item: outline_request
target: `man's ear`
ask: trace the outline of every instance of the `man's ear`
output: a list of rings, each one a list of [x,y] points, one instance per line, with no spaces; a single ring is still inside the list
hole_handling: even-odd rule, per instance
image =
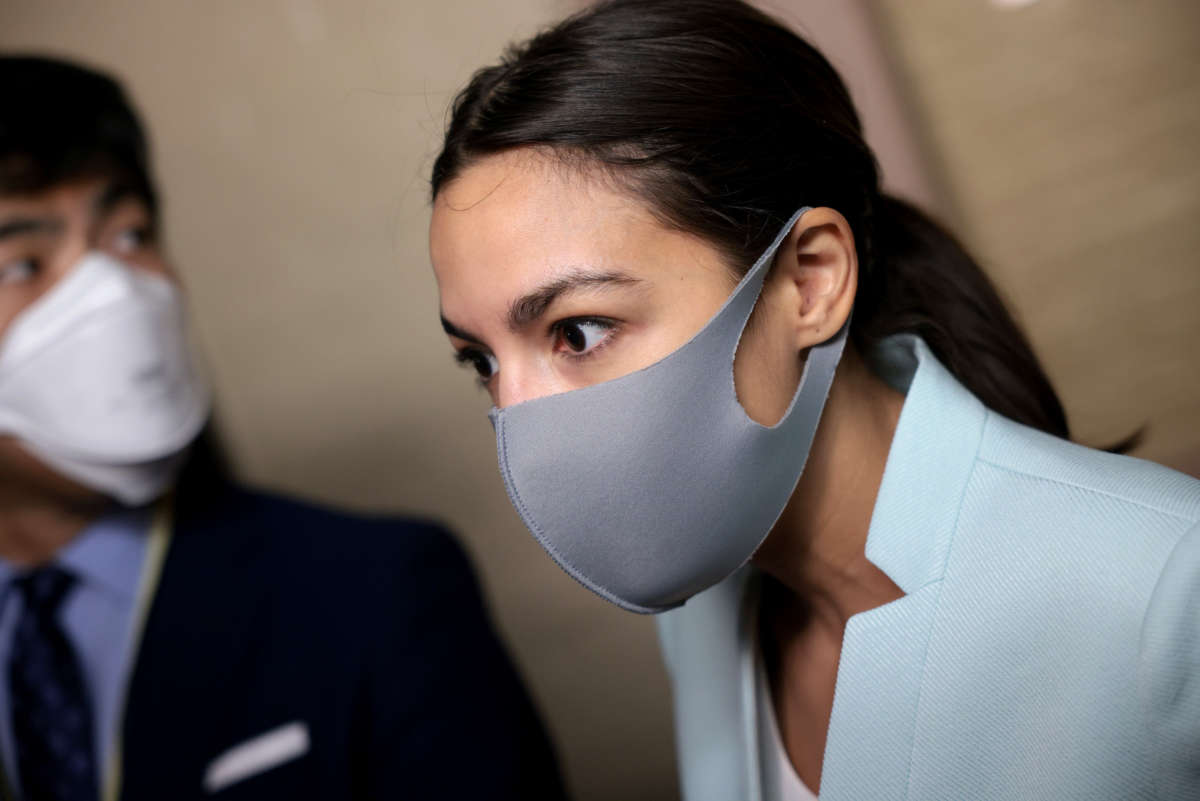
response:
[[[837,211],[826,206],[809,210],[797,221],[778,250],[770,279],[778,302],[782,303],[794,333],[796,351],[803,351],[830,338],[839,331],[850,316],[857,290],[858,264],[854,236],[846,219]]]

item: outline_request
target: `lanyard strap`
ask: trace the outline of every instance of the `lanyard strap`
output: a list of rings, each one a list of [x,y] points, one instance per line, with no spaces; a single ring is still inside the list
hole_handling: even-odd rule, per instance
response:
[[[131,627],[124,684],[120,696],[121,700],[116,729],[112,734],[112,742],[104,772],[102,801],[117,801],[120,794],[123,741],[124,715],[128,700],[129,687],[136,664],[147,617],[158,587],[165,558],[168,551],[172,532],[174,506],[172,493],[168,493],[157,504],[150,528],[145,556],[143,562]]]

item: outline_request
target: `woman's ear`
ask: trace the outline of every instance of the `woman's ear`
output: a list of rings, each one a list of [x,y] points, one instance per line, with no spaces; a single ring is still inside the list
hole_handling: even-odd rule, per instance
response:
[[[794,332],[796,350],[802,351],[829,339],[840,330],[850,316],[857,289],[858,265],[854,236],[846,219],[837,211],[826,206],[809,210],[797,221],[777,252],[770,279],[777,304],[782,304]]]

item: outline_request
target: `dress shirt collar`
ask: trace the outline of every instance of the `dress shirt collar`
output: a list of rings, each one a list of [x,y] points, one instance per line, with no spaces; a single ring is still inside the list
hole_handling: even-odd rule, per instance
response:
[[[53,562],[74,574],[80,582],[122,599],[131,600],[136,596],[145,544],[144,539],[149,529],[154,506],[146,506],[129,509],[122,509],[99,518],[84,529],[54,557]],[[24,571],[0,558],[0,597],[4,596],[13,579]]]

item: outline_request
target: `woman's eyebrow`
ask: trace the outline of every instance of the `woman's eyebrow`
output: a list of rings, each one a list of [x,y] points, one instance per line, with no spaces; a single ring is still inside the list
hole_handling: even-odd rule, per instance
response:
[[[637,284],[642,280],[627,274],[613,271],[605,272],[578,269],[557,278],[515,300],[510,304],[508,316],[508,327],[515,332],[540,318],[554,301],[566,294],[587,287]],[[449,335],[474,344],[484,344],[478,336],[456,325],[442,314],[440,318],[443,331]]]
[[[508,328],[513,331],[518,331],[540,318],[554,301],[567,294],[585,288],[637,284],[642,280],[627,274],[613,271],[601,272],[584,269],[576,269],[547,283],[515,300],[510,304],[508,316]]]

